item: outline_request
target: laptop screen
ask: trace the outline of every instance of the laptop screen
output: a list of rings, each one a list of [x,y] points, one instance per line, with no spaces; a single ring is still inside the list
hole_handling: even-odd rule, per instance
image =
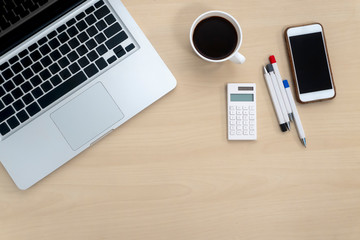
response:
[[[0,56],[32,35],[45,27],[69,11],[86,0],[0,0],[0,43]]]

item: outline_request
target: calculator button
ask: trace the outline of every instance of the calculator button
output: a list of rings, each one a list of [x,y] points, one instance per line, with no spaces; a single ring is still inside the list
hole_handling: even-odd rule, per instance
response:
[[[245,130],[249,130],[249,126],[245,125],[247,126],[243,126],[244,131]]]
[[[249,133],[249,131],[248,130],[244,130],[243,134],[246,135],[250,134]]]
[[[255,111],[254,110],[250,110],[250,114],[255,114]]]
[[[238,120],[242,120],[243,118],[243,116],[241,115],[237,115],[236,118]]]
[[[254,120],[255,118],[255,116],[254,115],[250,115],[249,119]]]
[[[244,120],[249,120],[249,116],[245,115],[243,117]]]
[[[231,131],[232,130],[235,130],[236,128],[236,126],[230,126]]]
[[[235,120],[236,119],[234,115],[231,115],[230,118],[231,120]]]
[[[250,125],[249,129],[250,127],[250,130],[255,130],[255,126],[254,125]]]
[[[235,125],[236,123],[236,121],[235,120],[231,120],[230,123],[231,125]]]
[[[243,126],[238,125],[237,127],[236,125],[237,130],[242,130]]]
[[[236,108],[237,110],[241,110],[243,108],[241,106],[237,106]]]
[[[248,110],[249,108],[249,106],[243,106],[244,111],[245,110]]]
[[[255,133],[255,131],[250,131],[250,133],[249,131],[250,135],[254,135]]]
[[[244,110],[243,113],[244,114],[249,114],[249,111],[248,110]]]
[[[238,125],[242,125],[243,124],[242,121],[236,121],[237,126]]]
[[[255,120],[250,120],[250,124],[254,125],[255,124]]]
[[[236,111],[235,110],[231,110],[230,113],[231,115],[235,115]]]
[[[255,110],[255,106],[250,106],[250,110]]]
[[[242,135],[242,131],[237,131],[237,133],[236,131],[237,135]]]
[[[230,106],[229,109],[231,110],[235,110],[235,106]]]
[[[235,131],[231,131],[230,133],[231,135],[235,135]]]
[[[239,114],[243,114],[243,111],[241,110],[237,110],[236,113]]]
[[[244,124],[248,125],[249,123],[249,121],[247,120],[242,121],[244,122]]]

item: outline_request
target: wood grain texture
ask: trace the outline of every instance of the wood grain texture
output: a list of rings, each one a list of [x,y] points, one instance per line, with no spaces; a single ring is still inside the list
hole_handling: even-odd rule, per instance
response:
[[[27,191],[18,191],[4,169],[0,166],[0,240],[35,239],[39,240],[76,239],[96,240],[100,239],[153,240],[290,240],[360,240],[360,106],[359,102],[360,50],[360,1],[280,0],[270,2],[262,0],[196,0],[123,0],[126,6],[178,80],[176,89],[73,160]],[[262,73],[262,66],[268,62],[268,56],[275,53],[283,78],[291,78],[283,33],[287,26],[318,21],[324,26],[337,92],[335,100],[304,105],[297,104],[308,142],[306,150],[300,143],[295,128],[286,134],[280,132]],[[229,12],[240,22],[244,35],[241,51],[248,59],[242,66],[230,62],[215,64],[205,62],[193,53],[189,43],[189,29],[196,17],[205,11],[214,9]],[[225,87],[227,82],[256,82],[257,89],[258,140],[254,142],[228,142],[226,135],[226,102]]]

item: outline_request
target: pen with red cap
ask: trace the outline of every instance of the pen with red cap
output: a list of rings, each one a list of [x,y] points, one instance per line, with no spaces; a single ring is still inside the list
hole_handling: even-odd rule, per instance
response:
[[[281,96],[279,96],[283,101],[288,115],[290,120],[293,121],[294,118],[292,109],[286,93],[285,90],[283,83],[283,80],[280,74],[280,72],[274,55],[271,55],[269,58],[271,64],[272,64],[278,85],[280,90]]]

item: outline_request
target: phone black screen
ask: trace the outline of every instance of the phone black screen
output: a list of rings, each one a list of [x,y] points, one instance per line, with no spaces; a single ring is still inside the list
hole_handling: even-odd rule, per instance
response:
[[[325,47],[321,31],[316,33],[314,33],[290,37],[290,44],[294,62],[295,68],[296,77],[297,77],[300,94],[324,90],[332,89],[331,79],[328,62],[326,56]]]

